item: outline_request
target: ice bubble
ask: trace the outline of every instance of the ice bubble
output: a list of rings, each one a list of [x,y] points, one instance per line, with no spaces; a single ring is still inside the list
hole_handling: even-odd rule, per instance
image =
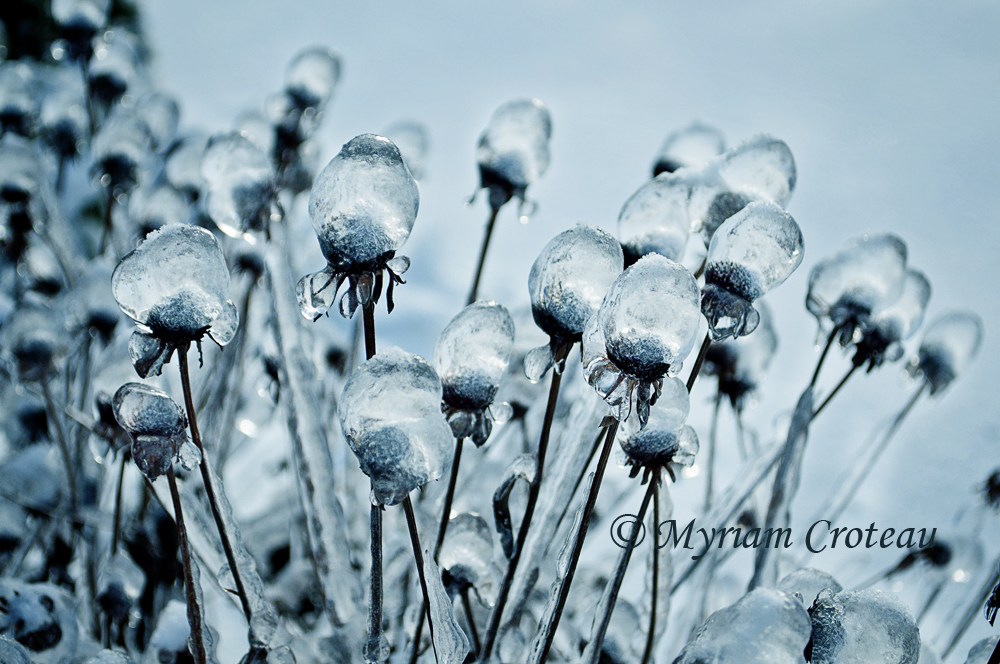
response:
[[[653,173],[654,178],[665,172],[672,173],[682,168],[700,168],[725,151],[725,138],[721,130],[709,125],[698,122],[694,122],[684,128],[673,132],[667,136],[654,160]]]
[[[534,183],[546,171],[550,161],[549,144],[552,129],[551,116],[546,106],[538,99],[522,99],[505,103],[494,112],[486,128],[479,138],[476,155],[481,177],[480,187],[489,189],[491,208],[498,209],[513,197],[524,200],[527,187]]]
[[[236,132],[214,136],[208,142],[201,166],[206,189],[206,207],[209,214],[221,230],[232,237],[241,237],[243,233],[251,231],[267,231],[272,217],[279,216],[277,204],[277,185],[271,165],[266,155],[246,137]]]
[[[929,383],[932,395],[940,393],[944,389],[967,368],[978,352],[981,345],[983,333],[983,321],[977,314],[965,311],[958,311],[944,314],[933,321],[926,330],[916,358],[910,364],[909,368],[911,375],[922,375]]]
[[[335,50],[320,46],[310,46],[298,52],[289,63],[285,72],[285,91],[300,108],[313,108],[322,109],[332,95],[334,89],[339,79],[341,66],[339,54]]]
[[[925,275],[917,270],[908,269],[900,297],[892,304],[873,315],[867,328],[863,330],[863,337],[857,344],[857,352],[853,362],[859,366],[868,361],[870,371],[879,366],[886,360],[895,361],[902,357],[904,350],[901,342],[911,336],[921,323],[931,294],[931,286]]]

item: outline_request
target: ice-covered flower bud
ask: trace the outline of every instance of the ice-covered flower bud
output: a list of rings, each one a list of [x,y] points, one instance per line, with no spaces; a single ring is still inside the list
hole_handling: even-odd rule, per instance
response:
[[[112,403],[116,420],[132,439],[132,456],[140,471],[151,481],[167,472],[187,439],[187,418],[178,404],[166,393],[154,387],[140,383],[132,382],[121,386],[114,395]]]
[[[643,428],[628,426],[618,440],[633,467],[632,476],[637,475],[641,467],[664,467],[669,469],[668,463],[690,467],[699,448],[698,437],[693,428],[686,423],[690,407],[689,395],[684,383],[676,377],[665,377],[655,404],[649,410],[648,420]]]
[[[197,199],[204,185],[204,181],[201,170],[201,165],[208,141],[208,136],[201,134],[194,134],[186,137],[175,143],[166,156],[164,170],[167,180],[172,186],[192,200]]]
[[[857,342],[857,350],[853,360],[854,365],[860,366],[867,362],[869,372],[881,365],[886,360],[891,362],[900,359],[905,351],[901,342],[913,334],[922,322],[931,293],[931,285],[924,274],[916,270],[908,269],[904,282],[902,293],[895,302],[872,316],[867,327],[863,331],[861,340]]]
[[[310,46],[298,52],[289,63],[285,72],[285,91],[300,109],[312,108],[321,110],[330,98],[339,79],[341,66],[339,54],[335,50],[320,46]]]
[[[726,221],[713,236],[706,259],[705,278],[701,308],[706,317],[713,341],[742,336],[753,331],[759,322],[759,314],[753,307],[753,302],[786,279],[802,261],[804,248],[801,230],[795,220],[777,204],[767,201],[757,201],[749,205]]]
[[[225,259],[217,239],[208,230],[188,225],[169,225],[151,233],[137,249],[122,258],[112,276],[112,293],[124,313],[136,323],[137,330],[133,334],[128,348],[139,377],[159,374],[164,363],[170,359],[174,349],[194,341],[199,343],[205,333],[221,346],[228,344],[235,335],[238,325],[238,312],[229,297],[230,278]]]
[[[142,96],[135,105],[137,115],[146,123],[151,135],[153,148],[160,153],[172,143],[178,126],[180,111],[177,102],[169,96],[155,92]]]
[[[60,27],[63,35],[69,43],[74,57],[90,57],[90,42],[96,33],[105,26],[111,0],[53,0],[51,8],[53,17]]]
[[[393,284],[403,282],[399,277],[409,266],[409,259],[394,253],[406,242],[415,221],[419,205],[419,191],[396,146],[386,138],[369,133],[356,137],[343,146],[342,151],[318,174],[310,196],[309,211],[322,251],[328,262],[325,270],[302,277],[297,286],[298,302],[303,315],[313,321],[328,311],[345,279],[349,279],[349,288],[341,298],[340,311],[345,318],[352,317],[358,305],[367,305],[373,298],[377,302],[380,296],[384,270],[389,270],[388,303],[391,312]]]
[[[120,27],[108,30],[93,40],[93,53],[87,68],[90,93],[107,108],[124,95],[136,78],[139,64],[138,47],[138,40],[134,34]]]
[[[642,185],[625,203],[618,217],[618,231],[627,265],[631,264],[648,253],[657,253],[675,261],[681,261],[692,229],[692,221],[689,205],[693,183],[700,175],[686,170],[659,176]]]
[[[62,297],[68,316],[69,329],[99,339],[105,346],[110,343],[115,330],[122,317],[122,313],[109,288],[112,271],[110,267],[102,262],[95,262],[89,266],[87,271]]]
[[[764,379],[766,371],[777,348],[778,340],[773,325],[770,310],[762,300],[755,305],[760,317],[760,323],[753,333],[740,337],[727,339],[711,344],[705,358],[704,372],[718,377],[718,392],[728,397],[733,407],[742,411],[746,397],[756,389]]]
[[[560,374],[564,365],[565,353],[556,358],[558,348],[580,340],[587,322],[599,308],[608,288],[622,272],[624,260],[621,245],[610,235],[597,227],[579,224],[574,228],[560,233],[545,246],[533,265],[529,275],[528,286],[533,317],[536,323],[551,339],[549,346],[534,349],[527,354],[525,360],[525,373],[532,382],[538,382],[554,364]]]
[[[700,168],[725,151],[725,138],[721,130],[706,124],[695,122],[686,127],[673,132],[667,136],[654,159],[653,170],[654,178],[665,172],[672,173],[682,168]]]
[[[43,381],[56,372],[61,361],[67,353],[69,344],[61,317],[54,311],[44,307],[26,302],[12,313],[0,331],[0,348],[7,363],[18,380],[30,382]]]
[[[34,222],[44,220],[39,195],[42,187],[41,168],[38,152],[28,139],[12,134],[6,134],[0,142],[0,206],[7,208],[5,221],[7,226],[1,240],[9,257],[16,260],[27,247],[27,235],[32,230]]]
[[[446,589],[452,598],[464,590],[473,589],[485,604],[490,605],[494,602],[498,591],[499,572],[494,560],[494,550],[492,530],[489,524],[480,516],[469,513],[463,513],[450,518],[449,525],[439,556],[439,562],[445,574],[443,575]]]
[[[280,208],[277,201],[278,189],[272,166],[266,155],[247,138],[236,132],[213,136],[208,142],[201,168],[206,187],[205,204],[210,217],[222,231],[232,237],[240,237],[251,231],[267,232],[272,219],[280,219]]]
[[[608,402],[616,419],[624,422],[632,411],[633,399],[638,411],[640,426],[645,426],[651,405],[660,389],[664,375],[677,373],[694,344],[700,321],[700,293],[693,275],[682,266],[658,254],[649,254],[621,274],[609,288],[598,311],[590,320],[583,335],[583,352],[584,374],[588,382]]]
[[[442,476],[451,460],[453,447],[452,432],[441,410],[442,384],[434,370],[424,359],[395,347],[385,347],[355,370],[345,387],[340,401],[338,415],[347,441],[359,460],[362,471],[371,478],[375,500],[387,505],[397,505],[414,489]]]
[[[51,86],[41,103],[40,116],[42,134],[46,143],[53,149],[60,158],[64,159],[77,155],[90,131],[85,86],[80,70],[75,67],[60,67],[53,72]]]
[[[130,192],[138,183],[141,170],[150,156],[151,137],[146,123],[136,115],[133,109],[117,106],[94,137],[93,145],[94,163],[91,174],[104,188],[111,188],[115,195]]]
[[[11,132],[27,137],[31,135],[36,122],[37,106],[34,90],[35,76],[30,66],[23,62],[0,62],[0,134]]]
[[[513,197],[519,198],[523,204],[527,187],[534,183],[547,169],[550,159],[549,148],[552,126],[549,110],[539,99],[522,99],[508,102],[502,105],[493,113],[487,126],[479,138],[476,155],[481,178],[480,187],[489,189],[489,201],[492,208],[498,209]]]
[[[183,224],[188,221],[190,212],[184,195],[167,182],[159,184],[147,187],[141,187],[134,191],[128,200],[129,218],[139,242],[151,232],[169,224]]]
[[[905,242],[895,234],[877,234],[858,237],[849,242],[843,249],[819,262],[810,273],[806,307],[819,320],[829,319],[835,327],[841,328],[840,343],[845,346],[855,340],[856,333],[869,324],[870,317],[898,300],[903,291],[906,276],[907,248]]]
[[[402,121],[393,124],[382,133],[395,144],[399,150],[404,161],[415,180],[420,180],[424,174],[424,163],[429,147],[428,129],[422,124],[414,121]]]
[[[937,318],[927,327],[917,355],[909,364],[907,368],[911,376],[922,376],[928,382],[932,396],[938,394],[950,385],[952,381],[965,371],[978,352],[982,341],[983,331],[983,320],[975,313],[964,311],[946,313]]]
[[[443,384],[443,406],[455,438],[471,438],[478,447],[485,443],[492,429],[492,413],[487,413],[507,369],[514,343],[514,322],[506,308],[494,302],[479,301],[467,306],[454,317],[440,334],[434,347],[433,364]]]

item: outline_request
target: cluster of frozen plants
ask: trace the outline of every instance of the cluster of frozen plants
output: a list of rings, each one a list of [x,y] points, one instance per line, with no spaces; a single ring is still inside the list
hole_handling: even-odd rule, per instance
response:
[[[815,372],[781,430],[756,436],[741,420],[778,346],[765,298],[803,262],[803,232],[785,208],[796,186],[795,162],[785,142],[762,134],[728,149],[718,130],[697,124],[670,135],[655,160],[653,177],[624,202],[615,236],[595,226],[579,225],[552,238],[526,276],[531,316],[476,297],[498,211],[514,199],[530,215],[527,191],[549,166],[550,114],[537,99],[502,104],[480,136],[476,156],[490,212],[468,303],[439,334],[432,359],[376,343],[376,304],[391,312],[411,261],[400,253],[417,218],[425,134],[413,123],[355,137],[321,170],[313,136],[339,79],[339,56],[326,48],[303,49],[288,65],[283,88],[222,132],[177,134],[179,106],[150,82],[141,33],[127,4],[105,0],[52,0],[0,33],[0,234],[0,396],[0,663],[408,662],[775,663],[936,662],[949,657],[971,621],[995,617],[996,562],[983,559],[977,528],[1000,507],[1000,472],[986,480],[961,529],[902,552],[898,565],[870,579],[836,579],[773,546],[742,552],[753,563],[736,588],[719,573],[735,550],[727,541],[697,554],[663,540],[672,509],[669,488],[697,458],[707,477],[704,504],[690,508],[704,523],[759,536],[789,526],[810,426],[853,374],[902,360],[911,336],[911,398],[851,466],[821,515],[836,520],[921,397],[936,398],[968,368],[980,343],[983,326],[974,312],[948,312],[922,326],[931,290],[927,276],[907,264],[906,244],[891,233],[858,237],[811,268],[806,304],[823,332]],[[698,376],[714,390],[712,427],[699,435],[687,421]],[[617,526],[617,560],[589,555],[617,515],[632,510],[637,516]],[[819,380],[824,361],[836,345],[850,356],[850,370],[839,382]],[[955,615],[932,652],[918,625],[934,611]],[[712,487],[716,453],[740,457],[742,469],[724,485]],[[354,341],[345,343],[322,317],[331,309],[357,321]],[[632,558],[644,569],[645,591],[618,600]],[[738,422],[738,441],[714,440],[723,405]],[[913,589],[911,606],[878,586],[903,577]],[[982,584],[945,603],[960,571]],[[995,638],[976,644],[966,662],[986,663]],[[629,472],[605,475],[613,453]],[[308,197],[308,218],[292,213]]]

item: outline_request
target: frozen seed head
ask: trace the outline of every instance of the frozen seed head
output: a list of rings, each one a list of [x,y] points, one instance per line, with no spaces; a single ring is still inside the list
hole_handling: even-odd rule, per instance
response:
[[[698,438],[694,429],[685,423],[691,406],[685,384],[675,377],[665,377],[655,404],[650,407],[648,421],[643,428],[626,427],[625,435],[619,439],[622,447],[634,467],[633,475],[638,473],[640,466],[665,467],[670,463],[690,467],[699,448]]]
[[[107,108],[120,99],[139,76],[137,70],[139,66],[139,40],[135,35],[119,25],[112,30],[107,30],[93,40],[93,53],[87,68],[90,93]]]
[[[424,359],[394,347],[385,347],[369,360],[355,370],[345,387],[339,406],[339,418],[348,443],[358,458],[363,472],[371,478],[375,499],[384,504],[397,505],[414,489],[440,477],[451,460],[453,441],[451,430],[441,410],[442,384],[433,368]]]
[[[759,315],[752,305],[754,301],[786,279],[801,263],[804,251],[803,239],[799,226],[791,216],[774,202],[758,201],[748,205],[725,222],[714,235],[707,254],[705,276],[706,282],[701,307],[708,321],[713,340],[718,341],[727,337],[738,337],[752,332],[759,322]]]
[[[36,200],[41,188],[39,154],[28,140],[15,134],[6,134],[0,142],[0,200],[9,206],[11,216],[20,213],[30,219],[39,216],[33,212],[37,205]]]
[[[720,129],[698,122],[694,122],[686,127],[672,133],[667,136],[654,160],[653,171],[654,178],[665,172],[671,173],[682,168],[700,168],[725,151],[725,138]]]
[[[89,40],[93,35],[105,25],[110,4],[110,0],[53,0],[51,7],[53,17],[71,42],[81,38]]]
[[[152,481],[167,472],[187,438],[187,419],[180,407],[168,394],[154,387],[140,383],[127,383],[119,388],[112,401],[115,418],[119,424],[129,435],[132,441],[132,455],[136,464],[146,477]]]
[[[917,664],[920,648],[919,630],[907,608],[896,596],[879,590],[868,589],[857,591],[843,591],[835,594],[828,589],[821,593],[812,611],[812,656],[810,661],[816,664],[833,664],[837,662],[860,662],[875,661],[896,664]]]
[[[787,575],[778,582],[776,589],[791,595],[799,594],[805,607],[810,607],[822,591],[829,590],[834,593],[838,593],[842,590],[842,586],[834,577],[827,573],[813,568],[802,568]]]
[[[795,161],[788,145],[783,141],[767,134],[760,134],[745,141],[722,155],[718,167],[718,173],[730,191],[747,194],[752,199],[761,198],[771,201],[784,208],[790,199],[797,180]]]
[[[742,410],[748,395],[755,391],[764,379],[769,365],[777,348],[778,342],[769,307],[762,301],[758,301],[755,306],[760,318],[759,324],[753,333],[712,343],[706,356],[704,370],[707,374],[718,376],[719,393],[727,396],[735,409]]]
[[[930,386],[931,394],[938,394],[950,385],[952,381],[965,371],[978,352],[981,345],[983,334],[983,323],[981,318],[973,312],[961,311],[946,313],[934,320],[926,330],[916,358],[909,363],[908,370],[912,376],[923,376]]]
[[[191,199],[197,198],[204,184],[201,172],[201,164],[208,140],[207,136],[200,134],[183,137],[170,149],[166,156],[164,170],[167,180],[174,188],[184,193]]]
[[[150,131],[153,148],[158,151],[162,151],[168,147],[172,141],[176,132],[179,120],[180,111],[177,102],[172,98],[166,95],[156,92],[143,96],[136,104],[136,113],[146,124]]]
[[[130,192],[136,185],[142,168],[150,156],[151,138],[149,129],[145,122],[135,113],[134,109],[117,106],[95,136],[93,141],[94,163],[91,174],[101,186],[112,189],[117,194]]]
[[[240,133],[232,132],[212,137],[208,142],[201,166],[206,192],[206,207],[211,218],[222,231],[232,237],[241,237],[245,233],[253,231],[267,231],[272,218],[281,218],[277,202],[277,185],[271,164],[264,152]]]
[[[902,294],[895,302],[872,316],[868,327],[863,330],[861,340],[857,342],[857,351],[854,360],[855,365],[869,364],[868,371],[872,371],[886,361],[895,361],[901,358],[904,352],[902,342],[913,334],[922,322],[931,293],[931,285],[924,273],[908,268],[905,279]]]
[[[62,318],[57,312],[40,305],[25,302],[12,313],[0,331],[0,348],[5,362],[19,381],[28,382],[45,381],[57,371],[68,351],[69,343]]]
[[[440,564],[445,573],[445,586],[453,594],[472,588],[484,602],[492,604],[497,593],[498,571],[494,561],[493,538],[491,526],[479,514],[463,513],[450,518],[448,530],[439,557]]]
[[[691,213],[689,207],[693,174],[689,171],[682,171],[675,174],[662,175],[642,185],[625,203],[618,217],[618,233],[628,265],[649,253],[657,253],[678,262],[683,255],[692,227]]]
[[[524,200],[527,187],[534,183],[547,169],[550,161],[549,144],[552,128],[551,118],[548,108],[538,99],[522,99],[505,103],[494,112],[479,139],[476,154],[481,180],[480,186],[489,190],[491,208],[497,209],[514,197]]]
[[[35,91],[36,79],[32,68],[24,62],[2,62],[0,66],[0,125],[4,132],[8,131],[29,138],[37,120],[37,107]]]
[[[81,72],[76,67],[58,68],[53,72],[50,87],[41,102],[40,117],[42,135],[46,143],[62,158],[69,158],[76,154],[84,147],[83,143],[90,131],[85,88]]]
[[[485,442],[492,428],[491,420],[486,411],[492,403],[501,382],[506,373],[514,342],[514,322],[506,308],[497,303],[480,301],[467,306],[443,330],[435,344],[433,362],[443,385],[443,401],[455,438],[471,437],[478,446]]]
[[[135,225],[134,232],[139,243],[151,232],[169,224],[183,224],[187,222],[190,213],[187,201],[183,194],[167,182],[149,187],[139,187],[129,198],[128,206],[129,212],[129,220]]]
[[[120,261],[112,276],[112,293],[124,313],[137,324],[130,346],[130,353],[139,376],[157,375],[175,347],[201,339],[206,332],[220,347],[228,344],[235,335],[238,325],[238,312],[229,297],[230,278],[224,255],[216,238],[208,230],[188,225],[169,225],[149,234],[143,243]]]
[[[424,163],[429,147],[428,130],[424,124],[413,121],[402,121],[393,124],[382,133],[397,146],[407,167],[415,180],[420,180],[424,173]]]
[[[285,91],[298,107],[303,109],[310,108],[321,110],[329,100],[339,79],[341,67],[340,56],[335,50],[321,46],[312,46],[299,51],[288,64],[285,73]]]
[[[904,241],[893,233],[857,237],[835,254],[822,260],[811,270],[806,305],[808,310],[821,321],[828,318],[835,326],[844,326],[846,334],[840,338],[845,345],[852,340],[855,329],[868,324],[870,317],[895,302],[902,294],[906,276],[907,247]]]

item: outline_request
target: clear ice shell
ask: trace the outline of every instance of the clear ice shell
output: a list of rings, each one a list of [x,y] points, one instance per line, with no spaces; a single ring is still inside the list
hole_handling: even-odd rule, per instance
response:
[[[895,302],[901,296],[906,276],[907,248],[905,242],[894,234],[863,235],[854,239],[835,254],[820,261],[810,272],[806,307],[818,320],[828,316],[836,326],[856,319],[865,322],[872,315]]]
[[[514,196],[523,200],[526,189],[546,171],[550,161],[549,144],[552,129],[551,116],[546,106],[538,99],[522,99],[508,102],[500,106],[492,115],[486,128],[480,136],[477,144],[476,157],[480,172],[481,187],[490,188],[490,200],[492,207],[497,208]]]
[[[624,260],[621,246],[611,235],[596,227],[581,224],[556,236],[545,246],[533,265],[529,275],[528,288],[535,323],[552,338],[573,341],[579,340],[585,325],[601,304],[609,287],[622,272]]]
[[[440,566],[446,570],[456,586],[455,590],[472,587],[485,605],[492,605],[497,595],[498,570],[494,562],[494,554],[492,534],[489,524],[480,516],[469,513],[462,513],[450,518],[448,529],[439,557]]]
[[[388,139],[371,134],[363,134],[349,141],[340,152],[317,176],[309,201],[309,212],[323,252],[332,268],[338,271],[347,271],[367,267],[371,270],[382,256],[400,248],[407,240],[416,218],[419,204],[418,188],[395,145]]]
[[[692,228],[692,221],[689,207],[692,183],[691,172],[686,171],[660,176],[643,184],[624,204],[618,218],[618,234],[624,251],[632,262],[649,253],[654,252],[676,261],[682,259]]]
[[[115,394],[112,402],[115,418],[132,440],[132,450],[133,460],[146,477],[153,480],[167,472],[187,439],[187,420],[183,411],[169,395],[154,387],[140,383],[125,383]]]
[[[200,339],[205,331],[219,345],[227,345],[234,337],[238,323],[238,312],[229,297],[230,278],[224,255],[216,238],[208,230],[188,225],[169,225],[149,234],[144,242],[120,261],[112,276],[112,292],[122,311],[139,325],[141,332],[166,342],[181,343]]]
[[[894,595],[880,590],[868,589],[857,591],[845,591],[835,594],[829,591],[821,593],[812,612],[812,664],[862,664],[873,661],[884,662],[888,664],[916,664],[919,656],[920,644],[919,631],[905,604]]]
[[[8,128],[23,136],[30,136],[35,122],[37,107],[34,90],[36,79],[31,67],[23,62],[0,62],[0,112],[4,117],[4,129]]]
[[[796,167],[792,153],[785,142],[767,134],[760,134],[749,139],[731,149],[721,156],[717,172],[730,191],[748,193],[753,199],[761,197],[771,201],[784,208],[790,199],[797,180]]]
[[[19,199],[28,202],[32,201],[37,195],[40,189],[40,166],[37,152],[27,139],[12,133],[7,133],[0,144],[0,187],[8,200]]]
[[[429,147],[428,129],[423,124],[413,121],[403,121],[392,124],[382,134],[396,145],[399,150],[404,162],[415,180],[420,180],[424,174],[424,163]]]
[[[810,607],[822,591],[829,590],[837,594],[843,589],[840,583],[830,574],[814,568],[802,568],[783,577],[775,587],[779,590],[791,595],[799,594],[805,607]]]
[[[391,346],[382,349],[373,357],[355,370],[345,387],[339,405],[339,418],[350,447],[358,458],[363,472],[371,478],[375,496],[382,504],[393,505],[400,503],[410,491],[440,477],[445,471],[453,455],[453,440],[450,428],[441,411],[442,384],[432,367],[422,358]]]
[[[110,4],[110,0],[53,0],[51,8],[53,17],[59,25],[65,28],[72,28],[93,33],[105,25],[107,14]]]
[[[124,191],[130,190],[137,184],[140,170],[150,156],[151,136],[146,123],[137,115],[133,109],[117,106],[94,137],[93,146],[95,176],[99,179],[108,176],[108,185]]]
[[[178,125],[180,113],[179,106],[173,98],[160,93],[155,92],[142,96],[135,105],[137,115],[145,122],[150,132],[154,149],[161,151],[167,148],[173,140]]]
[[[1000,636],[990,636],[979,641],[969,650],[965,664],[988,664],[992,654],[1000,641]]]
[[[61,156],[75,155],[82,146],[81,142],[89,135],[90,130],[85,87],[81,72],[75,67],[57,68],[52,72],[49,89],[41,102],[40,115],[41,128],[46,141]]]
[[[169,183],[179,190],[186,193],[190,196],[196,196],[202,189],[204,182],[201,172],[201,164],[208,140],[208,136],[201,134],[194,134],[181,139],[167,154],[164,167],[164,172]]]
[[[277,195],[277,186],[272,167],[267,155],[239,132],[213,136],[208,142],[201,166],[201,170],[206,189],[206,208],[212,219],[224,233],[232,237],[241,237],[244,232],[255,231],[266,231],[270,222]]]
[[[298,52],[289,63],[285,72],[285,90],[300,107],[321,109],[330,98],[339,79],[341,66],[339,54],[335,50],[320,46],[310,46]]]
[[[801,263],[804,251],[801,229],[792,217],[776,204],[768,201],[757,201],[749,204],[722,224],[713,235],[706,260],[705,285],[701,307],[707,319],[713,340],[743,336],[753,331],[759,322],[759,315],[752,305],[754,301],[784,281]]]
[[[505,374],[514,344],[514,322],[507,309],[498,303],[479,301],[465,307],[452,319],[439,336],[434,347],[433,364],[442,382],[444,403],[453,408],[463,410],[483,410],[491,404],[501,381]]]
[[[451,599],[445,589],[442,579],[441,567],[435,562],[429,551],[425,550],[423,554],[424,575],[427,582],[429,603],[427,609],[429,613],[434,657],[437,664],[462,664],[470,651],[470,645],[467,636],[457,620]]]
[[[718,664],[805,664],[804,651],[810,639],[810,616],[799,601],[781,591],[768,588],[759,588],[746,595],[733,605],[715,612],[695,631],[693,639],[683,649],[673,664],[695,664],[703,662]]]
[[[6,664],[32,664],[28,651],[19,643],[4,636],[0,635],[0,660]]]
[[[976,313],[965,311],[958,311],[944,314],[933,321],[926,329],[917,356],[908,368],[912,375],[921,375],[929,382],[932,395],[941,392],[956,378],[965,371],[978,352],[981,345],[983,334],[983,321]]]
[[[724,151],[726,142],[724,135],[720,130],[712,126],[698,122],[694,122],[689,125],[668,135],[661,146],[654,160],[653,169],[654,178],[665,172],[671,173],[682,168],[701,168]]]
[[[61,316],[47,307],[29,302],[25,302],[13,311],[0,330],[0,354],[12,373],[18,380],[30,382],[45,380],[59,365],[68,352],[70,345]]]
[[[139,187],[129,198],[129,219],[136,227],[136,233],[141,241],[148,233],[169,224],[183,224],[188,220],[189,214],[188,204],[184,196],[168,182],[150,187]]]
[[[901,295],[894,303],[876,313],[871,319],[871,324],[881,337],[889,343],[902,341],[911,336],[922,322],[931,293],[931,284],[922,272],[908,268]]]
[[[627,426],[617,438],[622,448],[632,460],[642,465],[663,466],[670,462],[685,466],[690,466],[699,447],[697,435],[691,427],[685,425],[690,408],[689,394],[683,381],[675,377],[665,377],[656,403],[649,408],[649,417],[644,427]]]
[[[128,90],[139,77],[137,70],[139,66],[139,39],[133,34],[119,25],[112,30],[107,30],[93,39],[93,54],[89,61],[87,69],[91,92],[107,104],[112,103]]]

